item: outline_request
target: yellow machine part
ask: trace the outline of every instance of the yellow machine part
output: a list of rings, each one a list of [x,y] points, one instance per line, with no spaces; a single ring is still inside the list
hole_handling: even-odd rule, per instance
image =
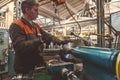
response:
[[[120,80],[120,54],[119,52],[116,62],[116,70],[117,80]]]

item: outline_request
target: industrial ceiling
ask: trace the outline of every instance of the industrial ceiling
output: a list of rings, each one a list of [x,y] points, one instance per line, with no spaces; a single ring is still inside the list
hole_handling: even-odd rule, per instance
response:
[[[96,8],[96,12],[93,12],[96,13],[96,14],[94,14],[96,18],[97,14],[97,12],[96,0],[65,0],[65,3],[61,4],[56,6],[51,3],[52,0],[42,0],[38,3],[40,4],[39,9],[39,14],[48,18],[60,20],[67,20],[71,18],[71,15],[80,15],[84,14],[85,11],[87,7],[86,4],[90,5],[89,6],[89,9],[86,10],[90,10],[90,8],[94,7]],[[110,15],[110,14],[115,12],[120,11],[120,7],[119,3],[120,5],[120,0],[104,0],[106,1],[104,5],[103,5],[104,7],[105,15]],[[79,12],[83,12],[82,14]]]
[[[89,8],[96,6],[96,5],[95,1],[97,0],[65,0],[65,3],[58,5],[53,5],[52,1],[54,0],[39,0],[39,15],[43,16],[47,18],[58,20],[66,20],[71,18],[72,20],[71,15],[79,15],[80,11],[83,11],[84,12],[86,8],[86,4],[89,4]],[[105,14],[109,14],[115,12],[120,11],[120,7],[119,3],[120,5],[120,0],[111,0],[111,2],[105,3]],[[15,1],[16,3],[17,0],[1,0],[0,1],[0,12],[2,12],[1,10],[2,10],[1,8],[7,4],[13,1]],[[20,1],[22,0],[18,0],[19,1]]]
[[[73,16],[74,15],[80,11],[80,10],[84,9],[85,5],[89,0],[65,0],[65,3],[61,4],[56,6],[51,3],[51,0],[46,0],[42,1],[38,4],[40,4],[39,9],[39,14],[43,16],[56,19],[60,20],[64,20],[70,18],[71,17],[70,12]]]

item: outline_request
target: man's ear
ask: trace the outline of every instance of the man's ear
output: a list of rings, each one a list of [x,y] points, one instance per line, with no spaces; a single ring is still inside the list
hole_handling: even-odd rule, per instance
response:
[[[26,14],[30,9],[28,8],[26,8],[25,10]]]

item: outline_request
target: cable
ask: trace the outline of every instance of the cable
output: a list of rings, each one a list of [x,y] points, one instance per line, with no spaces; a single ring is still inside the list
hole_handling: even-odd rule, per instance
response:
[[[117,45],[116,43],[117,41],[117,35],[116,37],[114,45],[114,49]]]
[[[78,34],[81,34],[81,27],[79,23],[74,17],[71,12],[66,3],[65,1],[65,6],[70,15],[75,21],[77,23],[80,30],[80,33]]]
[[[120,37],[119,35],[118,37],[118,42],[117,49],[119,49]]]

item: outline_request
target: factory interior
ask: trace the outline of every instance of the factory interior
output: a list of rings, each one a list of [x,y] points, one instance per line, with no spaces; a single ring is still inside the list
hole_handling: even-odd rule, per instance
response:
[[[40,27],[42,29],[47,33],[53,36],[62,41],[67,41],[67,43],[65,44],[55,44],[52,42],[48,43],[50,44],[43,43],[43,48],[40,54],[45,62],[45,65],[39,66],[35,66],[35,67],[32,73],[32,78],[33,79],[25,78],[30,76],[25,76],[16,73],[14,68],[15,54],[16,54],[9,32],[10,26],[12,22],[21,18],[23,14],[21,8],[21,3],[26,0],[0,0],[0,80],[120,80],[120,21],[120,0],[38,0],[39,5],[38,6],[38,16],[33,22],[37,23]],[[48,39],[49,42],[49,38],[45,38]]]

